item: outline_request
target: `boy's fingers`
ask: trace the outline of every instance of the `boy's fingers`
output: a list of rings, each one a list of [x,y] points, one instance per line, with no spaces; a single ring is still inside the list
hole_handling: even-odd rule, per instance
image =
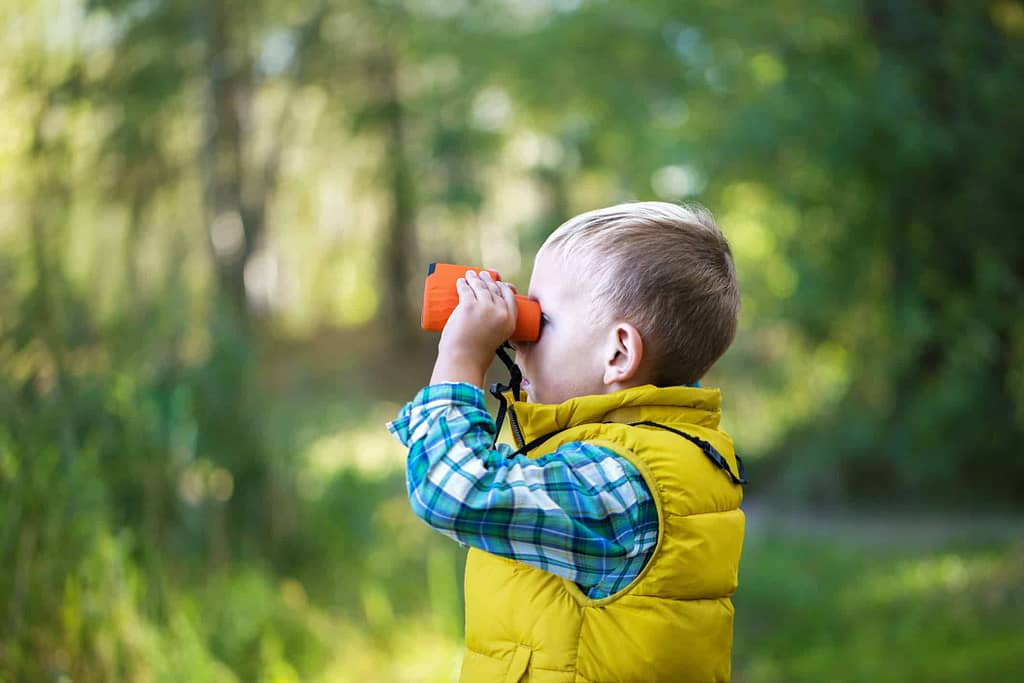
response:
[[[476,300],[477,298],[476,294],[465,278],[459,278],[456,282],[456,289],[461,301],[463,300],[467,301]]]
[[[467,271],[464,278],[467,287],[471,292],[475,300],[480,300],[483,295],[480,286],[480,281],[475,271]]]
[[[495,280],[488,271],[481,271],[480,274],[481,279],[485,281],[498,296],[503,296],[506,289],[510,289],[513,293],[513,298],[517,290],[514,284],[500,280]]]
[[[480,278],[482,282],[494,298],[496,301],[502,297],[502,287],[506,284],[498,280],[497,282],[490,273],[491,272],[485,270],[480,272]]]
[[[491,300],[493,301],[496,295],[494,289],[495,286],[493,282],[482,278],[475,273],[467,272],[466,281],[473,290],[476,295],[478,300],[484,301]]]
[[[508,307],[510,312],[514,314],[517,311],[514,288],[510,285],[505,283],[500,283],[500,293],[505,303]]]

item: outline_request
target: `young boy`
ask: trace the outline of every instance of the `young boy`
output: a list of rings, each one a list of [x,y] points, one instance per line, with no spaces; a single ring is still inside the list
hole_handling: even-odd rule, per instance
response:
[[[458,282],[459,303],[443,330],[431,381],[388,427],[408,449],[407,489],[414,512],[433,528],[470,547],[465,578],[467,651],[462,666],[462,681],[637,681],[729,681],[733,610],[730,598],[735,589],[744,528],[741,498],[742,469],[728,436],[719,430],[720,391],[699,387],[699,380],[729,346],[736,331],[739,295],[730,248],[708,212],[700,208],[646,202],[619,205],[579,215],[556,229],[537,254],[529,292],[543,310],[541,334],[535,342],[513,344],[530,402],[511,401],[508,414],[519,449],[494,443],[496,426],[484,407],[484,377],[497,349],[515,328],[516,306],[511,286],[471,272]]]

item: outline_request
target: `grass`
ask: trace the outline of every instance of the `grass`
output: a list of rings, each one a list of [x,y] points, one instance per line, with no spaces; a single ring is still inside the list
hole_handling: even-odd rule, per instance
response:
[[[740,683],[762,683],[812,681],[859,682],[1005,682],[1017,679],[1024,667],[1024,540],[1019,536],[1020,520],[979,525],[960,518],[884,518],[848,515],[826,519],[777,518],[762,512],[764,518],[751,526],[743,557],[740,589],[735,600],[737,611],[734,651],[734,679]]]

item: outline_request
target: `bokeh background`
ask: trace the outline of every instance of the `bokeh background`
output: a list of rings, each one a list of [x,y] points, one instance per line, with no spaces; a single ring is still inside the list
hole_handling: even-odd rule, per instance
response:
[[[418,295],[430,260],[487,265],[525,287],[535,251],[548,232],[574,213],[629,199],[695,200],[713,209],[732,244],[744,294],[739,339],[705,383],[723,387],[727,426],[749,466],[748,529],[737,602],[734,677],[739,682],[1015,681],[1024,667],[1024,4],[1015,0],[703,0],[34,0],[1,0],[0,5],[0,681],[452,681],[461,660],[461,550],[415,520],[404,501],[403,454],[382,427],[428,378],[436,337],[418,330]]]

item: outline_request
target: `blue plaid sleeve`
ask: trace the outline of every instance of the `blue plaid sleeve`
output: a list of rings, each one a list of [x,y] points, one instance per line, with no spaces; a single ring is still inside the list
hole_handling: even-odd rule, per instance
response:
[[[483,392],[477,387],[459,382],[426,386],[387,427],[409,451],[407,461],[407,488],[413,511],[430,526],[460,542],[549,571],[577,583],[593,599],[617,592],[637,576],[656,544],[658,527],[656,507],[641,474],[630,462],[609,449],[584,442],[571,442],[539,457],[511,456],[512,449],[503,443],[492,449],[495,425],[485,406]]]

